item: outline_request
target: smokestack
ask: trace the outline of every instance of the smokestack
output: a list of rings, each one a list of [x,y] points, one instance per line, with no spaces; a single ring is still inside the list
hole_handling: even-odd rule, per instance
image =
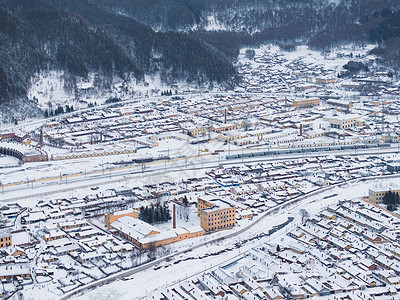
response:
[[[302,136],[303,130],[303,124],[300,124],[300,136]]]
[[[177,205],[173,204],[173,229],[177,228],[176,227],[176,206]]]
[[[226,125],[227,121],[227,109],[225,109],[225,117],[224,122]]]
[[[43,131],[43,127],[41,127],[40,132],[40,147],[43,147],[44,143]]]
[[[285,96],[285,106],[287,106],[287,96]]]

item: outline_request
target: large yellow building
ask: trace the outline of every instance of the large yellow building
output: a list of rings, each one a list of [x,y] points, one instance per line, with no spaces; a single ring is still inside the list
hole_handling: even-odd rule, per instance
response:
[[[292,105],[294,107],[299,108],[303,108],[316,106],[320,105],[320,98],[312,98],[308,99],[298,100],[293,100]]]
[[[117,211],[109,214],[105,214],[105,223],[108,228],[111,228],[110,224],[114,222],[120,218],[124,216],[128,216],[134,218],[138,218],[138,211],[135,211],[131,209],[129,211],[129,209],[127,210]]]
[[[323,77],[319,77],[317,78],[316,79],[316,83],[323,84],[332,84],[336,82],[336,79],[334,78]]]
[[[387,192],[391,191],[395,193],[400,194],[400,189],[393,189],[373,190],[369,189],[369,201],[370,201],[377,204],[382,204],[383,202],[383,198],[386,192]]]
[[[4,248],[12,245],[12,236],[11,232],[7,229],[5,229],[0,231],[0,248]]]
[[[122,216],[109,225],[111,230],[123,238],[131,242],[141,249],[146,249],[154,247],[162,246],[194,237],[202,236],[205,232],[199,227],[183,227],[164,231],[160,231],[159,229],[152,225],[135,218],[128,216]]]
[[[218,140],[225,142],[228,142],[236,140],[240,138],[241,136],[240,132],[236,130],[230,130],[232,131],[225,132],[222,134],[218,135]]]
[[[351,102],[344,101],[340,100],[329,100],[328,99],[327,104],[334,106],[338,111],[348,112],[353,106],[353,103]]]
[[[200,218],[200,225],[204,230],[208,232],[231,228],[236,225],[236,208],[227,203],[222,200],[209,195],[205,195],[198,198],[197,207]]]
[[[192,125],[194,126],[188,126],[183,128],[183,133],[188,134],[188,135],[193,137],[202,136],[206,135],[206,128],[204,127],[199,127]]]
[[[356,126],[362,125],[361,116],[356,114],[347,114],[345,115],[337,116],[330,118],[328,118],[328,122],[329,122],[331,127],[333,128],[344,129],[350,128]]]

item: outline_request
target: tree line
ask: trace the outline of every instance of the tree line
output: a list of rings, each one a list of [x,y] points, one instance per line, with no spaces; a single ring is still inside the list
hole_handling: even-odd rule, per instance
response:
[[[154,206],[141,207],[139,213],[139,214],[138,218],[147,223],[153,224],[154,223],[159,223],[171,220],[171,215],[170,211],[168,207],[163,205],[158,204]]]
[[[65,107],[65,111],[64,108],[62,106],[58,106],[54,111],[52,109],[46,110],[45,109],[44,116],[45,118],[54,116],[66,113],[69,113],[74,111],[73,105],[69,106],[70,105],[66,105]]]
[[[387,209],[390,211],[393,211],[397,209],[397,207],[400,203],[399,193],[397,192],[389,191],[385,193],[383,199],[383,203],[387,205]]]
[[[61,70],[71,75],[86,78],[91,71],[109,79],[116,75],[124,80],[136,79],[138,81],[144,80],[144,74],[154,74],[160,72],[164,82],[173,82],[177,80],[186,80],[192,83],[202,84],[212,82],[232,84],[231,80],[236,76],[235,68],[225,56],[214,48],[183,33],[154,31],[149,27],[130,18],[105,9],[92,1],[86,0],[52,1],[43,0],[27,1],[0,0],[0,72],[0,103],[13,99],[26,97],[31,83],[30,78],[42,70]]]

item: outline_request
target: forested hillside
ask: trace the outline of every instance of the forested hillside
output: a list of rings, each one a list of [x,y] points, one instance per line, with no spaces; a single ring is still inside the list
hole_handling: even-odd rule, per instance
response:
[[[242,46],[256,46],[267,41],[290,47],[297,44],[307,44],[316,49],[328,49],[342,43],[357,43],[374,42],[380,45],[374,52],[389,62],[400,62],[397,47],[399,40],[399,17],[400,1],[396,0],[188,0],[28,0],[22,1],[0,0],[0,102],[25,96],[32,75],[44,69],[66,71],[68,76],[85,78],[90,71],[109,78],[116,76],[125,80],[135,79],[141,82],[146,75],[159,74],[163,82],[172,83],[178,80],[199,84],[218,83],[227,86],[234,86],[236,73],[232,63]]]
[[[374,42],[380,39],[374,38],[375,33],[389,30],[387,34],[392,35],[393,26],[386,26],[396,18],[396,13],[400,8],[400,1],[392,0],[285,0],[175,0],[168,1],[158,0],[90,0],[108,9],[131,16],[156,30],[164,31],[173,30],[187,33],[214,46],[232,58],[236,57],[241,46],[246,45],[258,45],[267,41],[271,41],[283,44],[298,43],[307,44],[317,49],[328,49],[333,46],[351,42]],[[392,44],[390,36],[385,42],[381,50],[382,54]]]
[[[166,32],[158,33],[131,18],[110,12],[86,1],[38,1],[17,2],[11,1],[0,1],[0,41],[2,46],[0,50],[0,102],[26,95],[30,77],[41,69],[57,69],[67,71],[72,76],[86,77],[89,72],[97,72],[103,76],[118,76],[126,79],[133,78],[143,80],[144,75],[160,72],[164,81],[183,80],[198,84],[214,82],[232,86],[235,76],[235,71],[229,60],[214,48],[183,33]]]

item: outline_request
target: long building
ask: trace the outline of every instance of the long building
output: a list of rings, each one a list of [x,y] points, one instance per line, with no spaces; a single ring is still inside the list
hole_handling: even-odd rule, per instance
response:
[[[124,216],[132,217],[133,218],[138,218],[138,211],[135,211],[131,209],[126,210],[118,211],[112,213],[106,214],[105,215],[105,223],[108,228],[112,228],[110,224],[123,217]]]
[[[131,242],[141,249],[146,249],[154,247],[162,246],[187,239],[202,236],[205,232],[199,227],[184,227],[163,231],[157,228],[152,225],[135,218],[128,216],[123,216],[109,224],[111,230],[121,237]]]
[[[312,98],[308,99],[298,100],[293,100],[292,105],[294,107],[299,108],[303,108],[316,106],[320,105],[320,98]]]
[[[362,124],[361,116],[356,114],[347,114],[345,115],[337,116],[329,118],[328,119],[329,123],[332,128],[343,129],[352,128],[350,127],[358,126]]]

